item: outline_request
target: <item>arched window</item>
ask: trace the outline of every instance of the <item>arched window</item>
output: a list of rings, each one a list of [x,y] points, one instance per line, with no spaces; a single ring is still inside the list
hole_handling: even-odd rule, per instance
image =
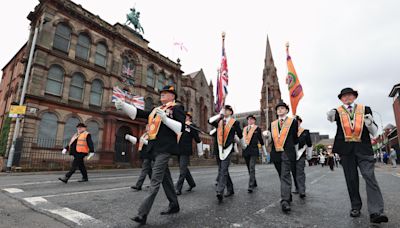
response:
[[[38,135],[38,145],[44,147],[54,147],[55,145],[57,132],[58,124],[58,119],[56,115],[52,113],[44,113],[41,118],[39,126]]]
[[[147,97],[145,100],[145,111],[151,111],[151,110],[153,107],[153,99],[151,97]]]
[[[64,76],[64,69],[57,65],[52,65],[54,66],[51,66],[48,72],[48,75],[46,85],[46,93],[49,93],[55,95],[61,95],[62,91]]]
[[[89,121],[87,124],[87,131],[91,134],[92,142],[93,140],[94,149],[96,150],[98,148],[99,142],[99,124],[97,122],[93,121]]]
[[[64,147],[68,145],[73,135],[77,132],[76,127],[80,122],[80,120],[76,117],[69,117],[65,123],[63,137],[63,145]]]
[[[127,57],[123,57],[122,71],[121,74],[124,79],[130,85],[134,85],[134,80],[135,70],[135,64],[134,60]]]
[[[72,77],[69,93],[69,98],[81,101],[83,96],[84,86],[84,78],[83,74],[79,73],[74,73]]]
[[[62,51],[66,53],[68,53],[69,48],[70,44],[71,34],[71,29],[68,25],[61,23],[57,25],[54,38],[53,44],[53,48]]]
[[[170,85],[174,87],[176,90],[176,85],[174,79],[173,80],[172,75],[170,79],[169,77],[168,84],[169,85]]]
[[[79,34],[78,40],[76,48],[76,57],[80,59],[87,60],[88,60],[90,47],[91,43],[89,36],[83,33]]]
[[[97,106],[101,106],[102,102],[103,84],[101,80],[95,79],[92,83],[90,94],[90,104],[93,105]]]
[[[98,43],[96,49],[95,60],[95,64],[102,67],[106,67],[107,53],[107,48],[105,44],[103,43]]]
[[[162,90],[164,86],[165,80],[166,80],[165,78],[165,74],[161,72],[158,77],[158,81],[157,86],[158,90]]]
[[[147,70],[147,77],[146,82],[147,80],[147,86],[154,88],[152,87],[154,87],[154,83],[155,79],[154,76],[154,72],[153,68],[149,67]]]

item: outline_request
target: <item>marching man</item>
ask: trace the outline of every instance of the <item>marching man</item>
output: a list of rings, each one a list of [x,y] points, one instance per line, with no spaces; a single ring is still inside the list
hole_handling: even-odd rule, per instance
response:
[[[74,156],[74,159],[72,163],[71,167],[68,173],[64,177],[58,178],[61,182],[67,183],[70,178],[75,172],[78,167],[82,175],[82,179],[77,182],[87,182],[88,178],[87,171],[84,163],[84,159],[89,153],[88,160],[94,155],[94,148],[90,133],[87,131],[87,127],[84,123],[80,123],[76,126],[77,128],[77,133],[74,134],[69,143],[61,152],[65,155],[68,150],[70,155]]]
[[[177,95],[174,86],[165,86],[160,92],[161,95],[160,100],[163,105],[153,109],[151,112],[138,109],[134,106],[126,103],[120,100],[115,101],[115,105],[118,110],[122,110],[133,120],[137,118],[147,119],[149,127],[147,151],[154,159],[154,164],[152,170],[152,175],[149,194],[143,201],[138,210],[138,215],[131,219],[142,225],[146,224],[147,218],[159,190],[161,182],[169,202],[169,206],[167,210],[160,213],[163,215],[178,213],[180,209],[170,172],[168,164],[172,152],[178,150],[178,140],[184,126],[185,118],[185,114],[182,106],[175,103]]]
[[[351,203],[350,217],[359,217],[362,203],[359,191],[359,180],[358,167],[366,183],[367,201],[369,214],[371,223],[377,223],[388,222],[388,218],[384,213],[384,204],[382,195],[374,173],[374,159],[370,135],[375,136],[377,132],[378,128],[373,119],[372,112],[370,107],[354,103],[359,93],[351,88],[344,88],[337,97],[341,100],[342,105],[335,109],[333,109],[327,113],[327,117],[330,122],[336,122],[337,130],[333,147],[333,152],[340,155]]]
[[[181,195],[182,188],[185,178],[189,185],[188,192],[190,192],[196,185],[188,167],[192,153],[193,148],[192,147],[192,140],[194,139],[197,144],[198,155],[202,157],[203,153],[202,144],[197,130],[192,128],[197,128],[195,124],[192,123],[192,115],[190,112],[186,112],[185,129],[183,132],[179,141],[179,157],[180,173],[179,178],[176,184],[176,194]]]
[[[305,198],[306,196],[305,192],[306,188],[305,183],[306,178],[305,171],[305,164],[306,156],[309,160],[312,156],[312,145],[311,138],[309,130],[300,127],[302,120],[299,116],[295,116],[298,124],[298,132],[299,150],[297,151],[297,155],[295,164],[296,174],[296,178],[295,180],[298,184],[298,190],[300,198]]]
[[[152,159],[150,155],[147,150],[148,138],[148,125],[146,125],[146,131],[141,137],[139,141],[139,143],[138,150],[140,155],[140,159],[142,159],[142,168],[141,173],[135,185],[130,187],[133,189],[137,191],[141,191],[142,189],[143,184],[147,175],[149,176],[149,179],[151,179],[152,169]],[[136,144],[137,138],[128,134],[124,137],[133,144]]]
[[[233,184],[229,174],[229,167],[230,163],[231,153],[234,149],[233,146],[235,142],[235,134],[242,140],[242,146],[245,147],[243,140],[242,133],[239,122],[238,122],[232,117],[233,113],[233,108],[229,105],[225,105],[225,107],[221,110],[219,114],[214,116],[209,119],[209,124],[217,128],[217,132],[218,152],[219,150],[218,158],[220,159],[220,163],[218,172],[217,185],[217,197],[220,203],[222,201],[224,196],[229,197],[234,194]],[[225,185],[227,188],[227,193],[223,196]]]
[[[298,125],[296,120],[288,116],[289,107],[285,102],[281,102],[276,106],[276,110],[278,117],[278,119],[272,122],[269,128],[269,131],[264,131],[263,133],[269,143],[272,143],[271,159],[280,177],[281,187],[281,207],[283,212],[288,212],[291,210],[290,203],[292,200],[291,191],[292,187],[291,168],[292,163],[296,162],[296,153],[298,149],[298,138],[297,134],[298,130]]]
[[[250,178],[249,179],[248,193],[252,193],[255,187],[257,187],[257,182],[255,176],[255,167],[257,159],[259,156],[259,151],[258,144],[261,144],[264,153],[266,156],[267,152],[262,137],[262,133],[260,128],[256,124],[255,126],[256,118],[252,115],[247,116],[248,125],[243,130],[243,137],[247,146],[243,151],[243,156],[245,159],[249,174]]]

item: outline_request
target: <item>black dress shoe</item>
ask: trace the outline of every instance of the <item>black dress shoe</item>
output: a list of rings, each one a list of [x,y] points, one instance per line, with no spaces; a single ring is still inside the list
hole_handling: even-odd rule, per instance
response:
[[[179,190],[177,190],[176,193],[176,195],[181,195],[183,193]]]
[[[292,210],[291,209],[289,202],[285,201],[282,201],[281,204],[282,211],[286,213]]]
[[[307,196],[306,195],[305,193],[300,193],[300,198],[303,199]]]
[[[180,209],[179,207],[172,207],[174,208],[169,208],[165,211],[163,211],[159,214],[163,215],[167,215],[177,213],[181,210]]]
[[[66,184],[68,182],[68,178],[66,177],[61,177],[63,178],[58,178],[58,179]]]
[[[130,188],[138,191],[141,191],[143,189],[140,187],[134,186],[130,186],[132,187]]]
[[[217,195],[216,195],[218,199],[219,202],[222,202],[223,201],[223,197],[222,193],[217,193]]]
[[[196,185],[192,185],[194,186],[191,186],[185,191],[190,192],[191,192],[194,187],[195,189]]]
[[[299,194],[300,193],[296,190],[291,193],[295,194]]]
[[[386,215],[382,214],[374,213],[376,214],[371,214],[370,217],[370,222],[373,223],[387,223],[388,221],[388,217]]]
[[[88,179],[86,178],[87,179],[83,178],[77,181],[80,182],[88,182]]]
[[[223,196],[225,197],[229,197],[235,194],[233,193],[235,192],[228,192]]]
[[[360,217],[361,213],[360,210],[356,209],[352,209],[350,212],[350,216],[353,217]]]
[[[248,193],[253,193],[253,189],[252,188],[248,188]]]
[[[141,225],[145,225],[147,220],[147,215],[145,216],[136,216],[133,218],[130,219],[140,224]]]

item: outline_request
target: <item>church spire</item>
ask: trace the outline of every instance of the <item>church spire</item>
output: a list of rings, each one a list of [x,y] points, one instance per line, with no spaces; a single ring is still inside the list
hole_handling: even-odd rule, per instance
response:
[[[266,69],[271,67],[274,66],[274,62],[273,60],[271,48],[268,35],[267,34],[266,49],[265,60],[265,64],[264,68]]]

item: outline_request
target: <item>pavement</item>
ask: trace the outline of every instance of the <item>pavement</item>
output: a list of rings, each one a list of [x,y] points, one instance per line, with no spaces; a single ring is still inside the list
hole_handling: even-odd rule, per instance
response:
[[[258,187],[252,194],[247,193],[248,174],[246,166],[237,165],[229,167],[235,190],[235,195],[229,198],[225,198],[222,203],[218,203],[215,194],[215,180],[217,173],[216,167],[190,167],[191,171],[197,185],[192,192],[184,191],[179,200],[181,210],[178,214],[163,216],[159,213],[169,205],[161,187],[148,218],[146,227],[283,227],[321,227],[326,228],[351,227],[400,227],[400,218],[399,214],[400,202],[400,168],[396,169],[377,166],[376,175],[382,191],[385,202],[385,212],[389,218],[389,223],[378,225],[370,224],[366,203],[365,182],[360,180],[360,192],[364,203],[361,218],[353,218],[349,217],[350,203],[342,169],[339,167],[332,172],[326,167],[314,166],[306,167],[307,181],[307,197],[303,200],[293,194],[292,211],[288,214],[282,213],[280,209],[280,186],[277,174],[272,165],[257,165],[256,172]],[[140,169],[129,169],[127,170],[105,170],[89,171],[89,182],[83,183],[76,182],[81,176],[78,171],[66,185],[56,179],[64,174],[64,172],[36,173],[15,173],[0,176],[0,227],[122,227],[139,227],[129,219],[137,214],[137,210],[144,197],[148,194],[148,188],[149,180],[147,179],[143,190],[139,192],[132,191],[129,187],[135,183],[140,173]],[[177,169],[172,169],[173,180],[177,180],[179,174]],[[186,182],[183,191],[187,188]]]

